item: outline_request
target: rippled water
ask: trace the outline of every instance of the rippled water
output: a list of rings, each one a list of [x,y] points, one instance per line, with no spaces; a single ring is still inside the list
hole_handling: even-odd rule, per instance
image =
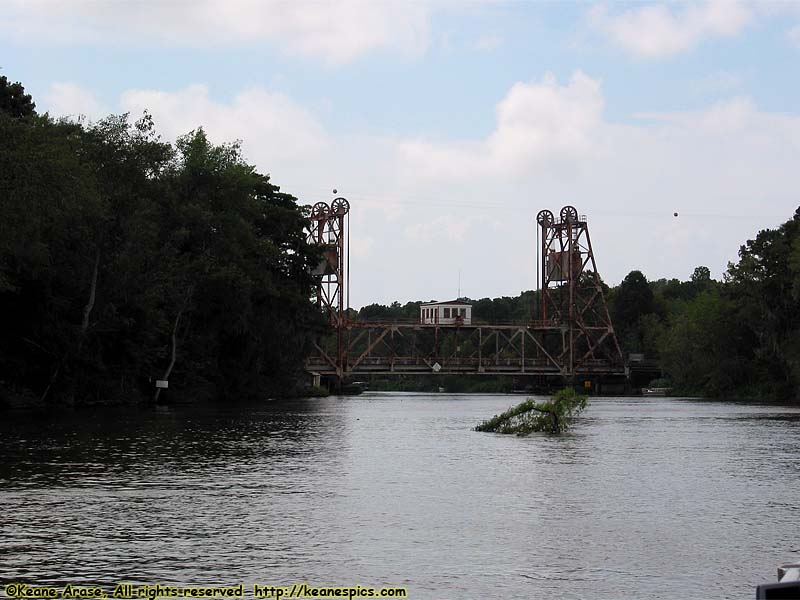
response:
[[[133,410],[108,409],[67,412],[45,417],[24,413],[0,413],[0,582],[110,584],[122,581],[182,584],[281,584],[407,586],[410,598],[752,598],[756,584],[775,580],[775,566],[800,558],[800,409],[668,399],[594,399],[572,433],[562,436],[533,435],[526,438],[476,433],[469,428],[523,399],[517,396],[378,394],[246,407],[179,407]]]

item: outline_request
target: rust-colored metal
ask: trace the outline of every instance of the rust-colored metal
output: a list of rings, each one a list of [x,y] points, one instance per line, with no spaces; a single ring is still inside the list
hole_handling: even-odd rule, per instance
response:
[[[348,319],[345,304],[347,282],[346,229],[349,205],[344,198],[336,198],[330,206],[320,201],[312,208],[308,236],[309,243],[322,246],[324,257],[314,272],[318,279],[317,300],[319,306],[328,316],[333,332],[315,343],[316,353],[307,360],[306,367],[309,371],[341,380],[346,377],[370,374],[486,374],[572,377],[583,375],[588,377],[623,376],[626,370],[604,298],[585,218],[572,206],[562,208],[557,219],[548,209],[538,212],[537,223],[541,230],[541,308],[538,319],[525,323],[486,324],[475,318],[471,324],[455,323],[451,325],[419,323],[418,318],[407,321],[361,321]]]
[[[312,274],[317,278],[316,297],[317,305],[327,317],[336,334],[337,346],[334,359],[321,348],[319,340],[316,345],[317,349],[329,364],[335,364],[338,378],[342,378],[346,359],[346,345],[344,337],[346,333],[346,312],[345,299],[347,295],[348,267],[346,242],[347,238],[345,229],[350,208],[349,202],[344,197],[336,197],[329,206],[326,202],[317,202],[312,208],[308,227],[307,242],[322,247],[322,259]]]
[[[540,211],[536,219],[541,232],[541,281],[540,314],[543,322],[560,329],[561,343],[546,340],[545,346],[554,350],[560,345],[557,357],[564,376],[573,376],[581,372],[587,361],[603,360],[614,366],[623,367],[623,355],[616,336],[605,299],[593,251],[586,217],[578,214],[576,207],[567,205],[560,210],[558,220],[549,209]]]
[[[309,371],[329,376],[356,376],[386,374],[431,375],[436,374],[489,375],[530,375],[562,377],[566,374],[562,353],[548,348],[549,340],[558,339],[561,348],[562,326],[552,324],[460,325],[423,324],[407,322],[367,321],[351,321],[344,326],[350,334],[344,356],[354,357],[351,362],[338,363],[337,358],[337,336],[330,336],[317,349],[317,353],[308,358],[306,366]],[[574,375],[599,376],[624,376],[624,365],[608,359],[586,357],[575,369]]]

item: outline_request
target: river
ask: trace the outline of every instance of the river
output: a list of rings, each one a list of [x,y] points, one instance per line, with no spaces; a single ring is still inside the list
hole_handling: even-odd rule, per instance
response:
[[[207,585],[308,583],[319,586],[405,586],[411,599],[542,598],[753,598],[755,584],[774,581],[777,564],[800,560],[800,408],[661,398],[594,398],[570,434],[521,437],[472,432],[470,427],[522,400],[521,396],[371,393],[360,396],[244,406],[181,406],[132,409],[108,408],[67,411],[44,416],[18,411],[0,413],[0,583],[113,585],[119,582]]]

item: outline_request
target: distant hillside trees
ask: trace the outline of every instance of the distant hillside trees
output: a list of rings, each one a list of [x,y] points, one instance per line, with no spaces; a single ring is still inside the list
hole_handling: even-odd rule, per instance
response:
[[[800,208],[792,218],[775,230],[764,230],[740,248],[738,261],[729,265],[722,281],[712,280],[707,266],[697,267],[688,281],[660,280],[647,283],[650,293],[645,290],[642,273],[631,272],[611,294],[612,315],[626,352],[643,352],[660,360],[665,373],[678,391],[718,397],[743,396],[767,399],[800,400],[800,250]]]
[[[707,266],[698,266],[686,281],[661,279],[650,282],[639,270],[631,271],[619,285],[610,289],[606,295],[615,330],[626,355],[640,353],[660,361],[666,378],[677,392],[717,397],[744,397],[771,400],[800,400],[800,212],[799,208],[793,218],[774,230],[764,230],[740,248],[738,261],[729,265],[722,281],[713,280]],[[528,322],[537,318],[539,295],[533,291],[524,291],[518,297],[485,298],[473,301],[473,323]],[[364,307],[356,316],[361,319],[387,319],[418,318],[419,301],[402,305],[396,302],[388,306],[374,304]]]

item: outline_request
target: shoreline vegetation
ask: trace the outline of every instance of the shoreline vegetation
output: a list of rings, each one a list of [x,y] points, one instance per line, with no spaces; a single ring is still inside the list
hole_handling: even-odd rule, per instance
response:
[[[637,387],[670,388],[672,395],[785,403],[800,403],[800,211],[799,207],[790,219],[775,229],[764,229],[739,248],[739,261],[731,262],[720,280],[713,279],[707,266],[697,266],[687,281],[672,279],[649,280],[638,270],[631,271],[618,286],[611,287],[601,282],[618,339],[625,355],[638,354],[660,363],[664,376]],[[515,297],[461,299],[471,302],[474,318],[483,322],[528,322],[537,318],[538,292],[528,290]],[[385,305],[371,304],[351,313],[351,318],[363,320],[405,320],[418,318],[421,301]],[[409,379],[382,385],[381,389],[412,391],[431,391],[432,384]],[[469,391],[470,383],[459,383],[451,391]],[[495,391],[510,391],[510,385],[497,383]]]
[[[319,249],[305,243],[308,208],[244,160],[238,144],[213,145],[200,127],[172,143],[162,142],[148,113],[132,122],[126,113],[89,123],[40,115],[22,85],[0,76],[0,291],[0,406],[97,404],[237,400],[324,394],[324,390],[307,387],[303,364],[316,339],[327,333],[327,324],[311,300],[315,286],[311,270],[320,260]],[[698,266],[687,280],[650,279],[633,269],[618,286],[603,285],[616,331],[625,354],[637,353],[660,362],[665,376],[656,387],[670,387],[675,395],[786,402],[800,401],[800,209],[783,224],[747,240],[720,280],[713,279],[707,266]],[[373,390],[510,393],[513,379],[433,378],[370,381]],[[537,293],[529,290],[516,297],[472,299],[475,319],[485,322],[524,322],[536,318]],[[418,319],[420,301],[387,305],[373,304],[349,312],[350,319]],[[169,380],[166,393],[155,386],[158,380]]]
[[[148,113],[133,123],[126,114],[87,123],[37,114],[32,100],[22,87],[0,76],[0,314],[4,324],[0,344],[0,405],[27,401],[45,405],[128,403],[218,399],[229,401],[298,394],[305,356],[327,325],[310,300],[315,285],[310,268],[319,263],[319,250],[305,243],[306,208],[243,159],[238,144],[212,145],[201,128],[188,133],[172,144],[161,140]],[[157,380],[167,380],[170,387],[159,393]]]

